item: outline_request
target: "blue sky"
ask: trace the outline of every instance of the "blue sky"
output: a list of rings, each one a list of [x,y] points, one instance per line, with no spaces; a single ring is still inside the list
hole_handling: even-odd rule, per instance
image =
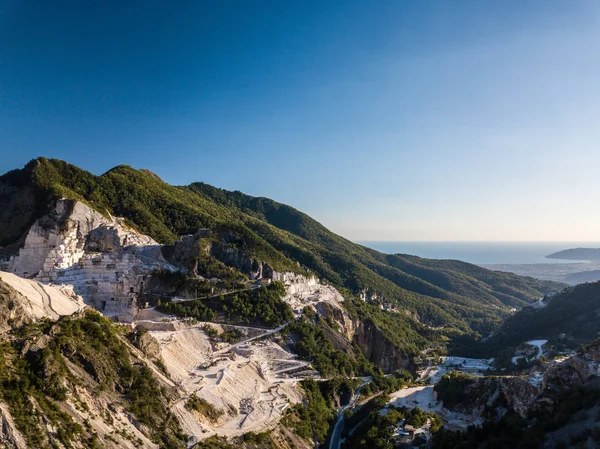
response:
[[[152,170],[173,185],[202,181],[221,187],[276,199],[303,210],[337,232],[354,240],[517,240],[600,241],[600,210],[595,200],[600,189],[600,126],[600,1],[389,1],[269,2],[55,1],[3,0],[0,6],[0,173],[16,167],[39,155],[67,160],[99,175],[119,163]]]

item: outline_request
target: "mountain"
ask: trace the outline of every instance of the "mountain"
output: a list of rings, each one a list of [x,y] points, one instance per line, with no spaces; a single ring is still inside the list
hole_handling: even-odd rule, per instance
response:
[[[182,235],[193,234],[200,228],[211,229],[213,239],[220,240],[278,271],[298,271],[309,270],[328,282],[354,295],[406,311],[424,326],[443,328],[446,335],[465,334],[485,335],[495,330],[512,307],[519,308],[547,293],[561,289],[564,285],[487,270],[464,262],[445,260],[428,260],[413,256],[384,254],[349,241],[333,233],[316,221],[293,208],[265,198],[254,198],[238,192],[230,192],[199,183],[188,186],[171,186],[147,170],[135,170],[128,166],[117,166],[99,177],[62,161],[40,158],[30,162],[25,168],[12,171],[0,177],[0,242],[6,254],[14,252],[23,241],[26,232],[36,219],[48,212],[57,198],[70,198],[84,202],[101,214],[124,217],[126,224],[163,244],[172,244]]]
[[[588,261],[596,261],[600,260],[600,249],[596,248],[575,248],[564,250],[547,255],[546,258],[555,259],[569,260]]]
[[[479,420],[479,425],[469,426],[464,432],[454,432],[443,429],[435,435],[433,448],[449,449],[475,447],[484,449],[501,448],[562,448],[597,447],[600,442],[600,386],[597,379],[600,374],[600,338],[580,347],[571,356],[556,360],[538,360],[530,372],[522,372],[518,375],[484,376],[479,377],[457,372],[447,373],[435,387],[438,398],[455,412],[476,416]]]
[[[57,286],[50,286],[0,272],[0,447],[8,449],[49,449],[53,448],[108,449],[183,449],[196,443],[199,436],[211,437],[209,414],[222,420],[220,410],[183,389],[180,381],[175,383],[167,348],[162,355],[158,343],[147,332],[118,325],[82,303],[72,292]],[[229,442],[218,437],[210,438],[196,447],[257,449],[267,447],[275,449],[307,449],[311,447],[287,428],[272,426],[269,434],[246,433],[243,438],[233,435]],[[196,338],[183,357],[207,351],[211,342]],[[261,380],[258,376],[248,377],[252,370],[246,369],[242,374],[253,391]],[[233,393],[224,390],[230,381],[226,378],[221,384],[220,396],[227,399]],[[188,328],[183,335],[202,335],[202,329]],[[241,381],[234,386],[241,393],[246,393]],[[282,394],[286,388],[279,388],[278,394]],[[292,445],[279,443],[285,439]],[[299,401],[298,391],[294,400]]]
[[[300,211],[265,198],[256,198],[199,183],[173,187],[148,171],[119,165],[99,177],[62,161],[39,158],[0,177],[0,343],[3,348],[0,369],[0,441],[8,447],[60,447],[253,448],[302,449],[327,446],[336,424],[336,410],[355,402],[359,393],[368,397],[394,392],[414,380],[424,352],[433,357],[445,354],[448,348],[469,347],[482,336],[497,331],[506,316],[565,285],[493,271],[455,260],[430,260],[408,255],[387,255],[343,239]]]
[[[548,340],[553,343],[573,348],[593,340],[600,335],[600,282],[582,284],[568,288],[554,295],[549,295],[532,305],[524,308],[508,318],[488,342],[504,347],[509,346],[516,346],[525,341],[537,339]]]
[[[600,281],[600,270],[588,270],[590,271],[585,271],[573,273],[568,275],[564,277],[564,282],[570,284],[575,285],[588,282],[593,282]]]

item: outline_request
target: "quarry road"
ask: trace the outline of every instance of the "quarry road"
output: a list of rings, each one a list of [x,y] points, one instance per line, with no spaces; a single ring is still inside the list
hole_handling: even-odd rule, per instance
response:
[[[280,331],[286,327],[291,323],[287,322],[278,327],[270,330],[262,334],[257,335],[253,337],[243,340],[221,350],[214,352],[215,355],[224,353],[229,352],[233,349],[253,341],[271,335]]]
[[[330,442],[330,449],[340,449],[342,441],[341,434],[343,428],[343,424],[345,411],[353,407],[356,403],[360,395],[360,392],[364,386],[371,382],[371,377],[365,377],[363,381],[355,391],[354,395],[350,402],[339,410],[337,420],[333,430]]]
[[[427,367],[425,370],[416,381],[417,382],[422,382],[426,380],[429,377],[430,373],[439,368],[436,366],[429,366],[431,367]]]
[[[263,286],[260,284],[254,284],[250,286],[251,287],[227,291],[220,292],[212,295],[192,298],[178,298],[171,295],[154,293],[150,293],[154,296],[158,296],[168,298],[173,302],[184,302],[200,300],[206,300],[219,297],[220,296],[226,296],[242,292],[248,291],[255,290]]]
[[[220,325],[234,328],[239,329],[247,329],[257,331],[271,331],[274,329],[267,327],[261,327],[242,325],[233,324],[221,322],[200,321],[193,325],[186,325],[186,329],[202,328],[206,325]],[[169,318],[169,315],[163,314],[160,311],[155,313],[160,314],[161,318],[149,319],[138,319],[134,320],[134,324],[141,323],[149,323],[158,324],[168,322],[178,322],[182,320],[174,317]],[[145,309],[146,311],[155,312],[155,308],[148,308],[150,309]],[[286,326],[289,322],[285,324]]]
[[[311,364],[309,362],[297,361],[294,366],[274,371],[271,372],[271,374],[275,375],[299,369],[307,366]],[[285,361],[288,362],[295,362],[292,360],[293,361],[287,360]]]

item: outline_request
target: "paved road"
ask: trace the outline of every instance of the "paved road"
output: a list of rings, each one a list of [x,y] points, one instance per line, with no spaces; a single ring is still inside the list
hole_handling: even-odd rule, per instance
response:
[[[330,449],[340,449],[342,441],[341,437],[341,433],[343,428],[343,423],[345,411],[353,407],[356,403],[360,395],[360,392],[365,385],[371,382],[372,379],[367,376],[356,390],[353,397],[349,403],[345,406],[340,409],[338,413],[338,418],[336,422],[335,426],[333,430],[330,442]]]

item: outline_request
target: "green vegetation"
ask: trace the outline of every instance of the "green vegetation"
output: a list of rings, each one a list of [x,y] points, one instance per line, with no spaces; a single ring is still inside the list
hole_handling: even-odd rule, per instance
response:
[[[596,338],[600,331],[600,304],[598,300],[600,293],[600,282],[583,284],[567,289],[545,300],[547,305],[539,309],[525,308],[508,318],[494,337],[489,340],[488,346],[496,350],[508,347],[514,348],[523,342],[534,339],[546,339],[573,349],[584,343],[589,342]]]
[[[380,392],[387,394],[397,391],[409,385],[414,380],[414,376],[409,372],[405,370],[399,370],[389,375],[385,375],[378,369],[374,368],[371,374],[372,380],[369,384],[365,385],[361,391],[361,396],[367,397]]]
[[[223,303],[223,310],[228,321],[250,324],[261,324],[275,327],[293,319],[294,315],[289,305],[282,301],[282,299],[286,292],[284,286],[279,282],[274,282],[270,285],[260,287],[256,289],[248,290],[225,296]]]
[[[376,306],[359,301],[345,304],[346,308],[350,314],[356,317],[360,317],[362,322],[369,323],[373,323],[381,332],[390,343],[396,347],[398,352],[404,355],[404,358],[408,359],[420,355],[421,351],[433,345],[437,345],[444,344],[447,339],[446,334],[454,335],[454,332],[439,330],[434,330],[425,326],[412,316],[402,313],[391,313],[381,310]]]
[[[291,334],[294,341],[293,348],[294,352],[304,359],[310,361],[313,367],[320,372],[323,377],[331,377],[335,376],[352,377],[356,375],[365,375],[372,370],[372,365],[364,357],[360,351],[354,351],[351,353],[335,349],[333,344],[328,337],[326,332],[320,327],[306,320],[291,323],[286,330]]]
[[[364,420],[373,412],[377,412],[386,406],[390,399],[389,395],[380,395],[371,399],[360,407],[356,407],[355,409],[346,411],[344,419],[344,426],[342,434],[342,438],[346,438],[350,432]]]
[[[63,317],[57,323],[45,322],[27,325],[19,329],[12,343],[3,343],[0,353],[0,397],[8,406],[18,428],[24,435],[30,447],[44,448],[55,447],[55,439],[68,448],[77,442],[91,448],[96,437],[61,410],[61,404],[66,398],[66,393],[80,383],[88,384],[99,393],[108,390],[114,393],[138,421],[147,426],[152,433],[152,438],[164,448],[183,447],[184,438],[175,419],[169,419],[168,400],[166,392],[157,382],[148,368],[141,364],[133,364],[125,340],[114,325],[94,311],[88,311],[80,318]],[[48,419],[57,429],[56,435],[46,432],[43,419]],[[86,375],[75,374],[68,365],[78,366]],[[35,342],[46,342],[39,349],[35,349]]]
[[[477,400],[482,395],[477,392],[471,390],[478,385],[478,380],[472,376],[458,371],[453,371],[443,375],[439,382],[435,385],[434,389],[437,394],[438,400],[443,401],[444,406],[451,409],[457,405],[473,400]]]
[[[170,301],[161,302],[156,308],[158,311],[180,317],[194,318],[201,321],[211,321],[215,320],[216,316],[215,312],[205,304],[203,300],[191,300],[189,301],[174,302]]]
[[[186,407],[191,410],[194,410],[207,418],[212,422],[216,422],[224,413],[223,411],[216,409],[213,405],[209,403],[203,398],[199,398],[193,393],[189,398],[186,404]]]
[[[337,377],[344,378],[351,378],[357,376],[370,376],[373,380],[362,388],[362,394],[366,396],[382,391],[388,393],[400,389],[412,380],[412,375],[406,371],[399,371],[388,376],[384,375],[373,363],[366,359],[360,350],[355,346],[348,346],[346,351],[336,349],[330,337],[324,328],[325,321],[318,317],[316,324],[304,319],[290,324],[286,330],[294,341],[293,348],[294,352],[304,359],[310,361],[312,366],[324,377],[333,378]]]
[[[225,294],[230,291],[234,291],[247,288],[246,284],[240,281],[239,272],[236,276],[236,281],[228,280],[224,275],[216,281],[188,276],[182,272],[157,269],[152,272],[152,277],[148,285],[148,291],[145,291],[148,300],[154,303],[157,296],[159,300],[169,296],[181,296],[192,299],[205,298],[220,294]],[[229,274],[234,270],[228,269]]]
[[[222,322],[260,325],[275,327],[293,319],[294,315],[288,304],[281,300],[285,293],[285,289],[281,283],[275,282],[270,285],[226,295],[212,301],[196,300],[173,302],[167,301],[160,304],[157,309],[162,312],[182,317],[191,317],[203,321],[215,321],[218,315],[223,317]]]
[[[194,449],[274,449],[278,447],[274,443],[270,432],[263,432],[259,433],[249,432],[239,437],[235,437],[232,441],[228,441],[227,438],[215,436],[209,438],[201,441],[194,445]]]
[[[495,418],[484,421],[483,427],[469,427],[467,432],[454,432],[441,430],[434,435],[434,449],[459,449],[475,447],[487,449],[508,447],[518,449],[527,449],[542,448],[549,432],[561,429],[573,422],[580,414],[597,407],[600,400],[600,390],[592,387],[579,387],[568,389],[552,394],[550,403],[554,404],[552,408],[543,408],[539,412],[534,412],[526,419],[511,410],[500,419],[495,419],[496,414],[493,410],[487,413]],[[555,447],[575,447],[575,443],[585,442],[588,437],[592,438],[592,446],[581,447],[595,447],[594,441],[600,434],[592,428],[588,428],[583,434],[577,433],[570,435],[569,441],[563,441]],[[599,415],[595,422],[600,421]]]
[[[23,169],[0,177],[0,183],[14,189],[33,189],[36,201],[20,230],[10,234],[20,236],[33,219],[47,209],[49,200],[60,197],[82,200],[99,211],[125,217],[130,225],[164,243],[171,243],[180,235],[191,234],[200,228],[210,228],[212,238],[257,260],[268,263],[275,270],[303,271],[306,267],[326,281],[355,294],[364,290],[377,293],[380,298],[411,314],[415,320],[431,327],[439,328],[442,335],[452,338],[461,335],[485,336],[497,328],[510,307],[522,306],[548,292],[562,288],[561,284],[539,281],[510,274],[494,272],[461,262],[428,260],[406,255],[386,255],[353,243],[331,232],[310,217],[290,207],[265,198],[254,198],[238,192],[229,192],[200,183],[184,187],[170,186],[148,171],[119,166],[98,177],[62,161],[40,158],[31,162]],[[415,326],[411,326],[418,333],[422,331]]]
[[[356,426],[353,430],[352,434],[348,435],[342,447],[346,449],[391,449],[395,446],[392,438],[396,425],[402,421],[417,428],[426,424],[428,419],[432,420],[432,431],[436,432],[442,427],[442,420],[438,415],[425,412],[418,408],[410,409],[390,407],[386,413],[382,415],[379,407],[369,413],[367,417],[360,420],[358,426],[354,425],[355,420],[349,424]],[[379,398],[371,404],[370,409],[379,405],[386,405],[388,398]]]
[[[306,404],[296,404],[288,409],[282,421],[283,424],[293,429],[298,435],[307,440],[313,441],[313,438],[320,443],[324,443],[329,436],[335,422],[336,414],[332,407],[331,403],[327,401],[322,391],[326,387],[321,383],[310,380],[302,381],[302,387],[305,393],[306,399]]]
[[[219,337],[221,341],[228,342],[226,343],[232,344],[241,339],[243,335],[241,331],[236,328],[230,329],[232,330],[222,332],[218,337]]]

